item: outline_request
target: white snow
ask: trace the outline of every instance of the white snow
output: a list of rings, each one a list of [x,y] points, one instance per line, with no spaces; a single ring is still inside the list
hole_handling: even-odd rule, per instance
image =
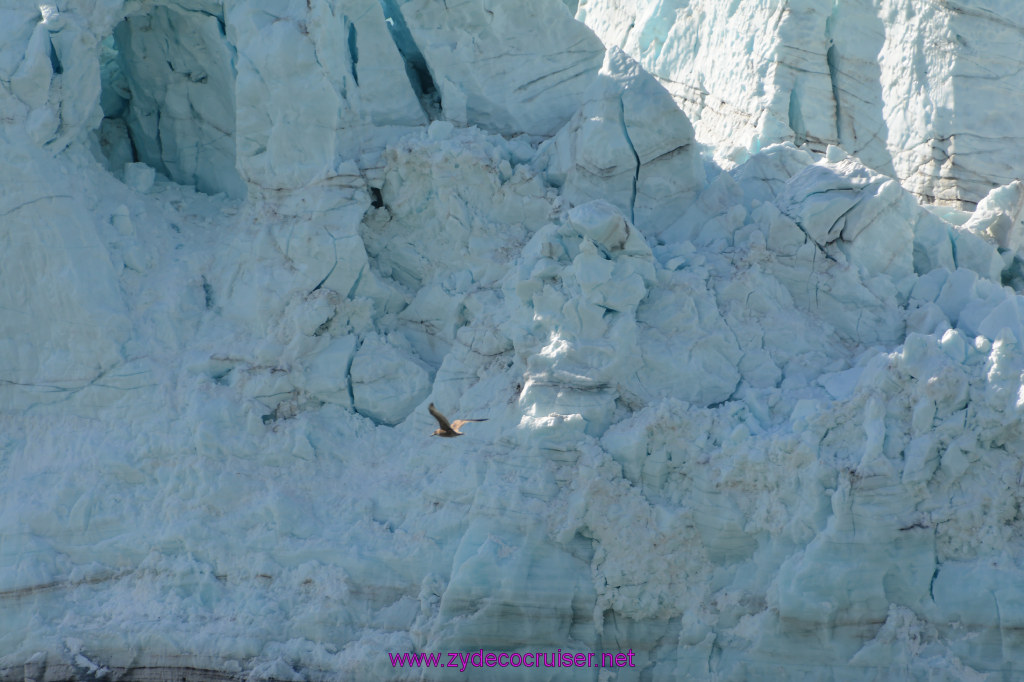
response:
[[[1007,29],[980,43],[981,30],[1012,11],[1009,3],[962,2],[961,13],[915,0],[841,3],[827,17],[816,4],[759,2],[617,3],[610,0],[438,3],[424,0],[263,2],[75,0],[0,12],[0,680],[225,677],[259,680],[465,679],[467,671],[393,668],[387,652],[634,652],[635,668],[487,668],[501,679],[1010,680],[1024,664],[1018,633],[1024,621],[1024,299],[1024,195],[1007,108],[1020,91],[1009,69],[942,89],[958,69],[999,63],[1019,39]],[[984,124],[955,164],[920,143]],[[451,418],[475,418],[460,439],[431,438],[430,401]],[[970,27],[955,50],[907,36]],[[922,207],[920,197],[977,209]],[[900,53],[921,59],[892,67]]]

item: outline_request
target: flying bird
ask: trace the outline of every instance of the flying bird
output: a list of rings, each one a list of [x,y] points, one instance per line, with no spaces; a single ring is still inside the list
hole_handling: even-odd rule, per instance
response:
[[[428,407],[429,412],[437,421],[440,428],[437,429],[430,435],[444,437],[453,437],[465,435],[458,429],[463,425],[469,422],[479,422],[488,421],[485,419],[460,419],[449,423],[448,419],[436,409],[433,403],[430,403]]]

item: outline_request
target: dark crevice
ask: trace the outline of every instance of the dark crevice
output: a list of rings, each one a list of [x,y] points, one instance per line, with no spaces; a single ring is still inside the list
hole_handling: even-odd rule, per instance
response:
[[[1014,256],[1010,264],[1001,272],[1001,283],[1012,288],[1019,293],[1024,291],[1024,261],[1018,256]],[[1000,250],[1001,253],[1005,250]]]
[[[226,367],[228,368],[221,369],[209,375],[211,380],[216,384],[221,385],[227,385],[229,382],[229,376],[235,367]]]
[[[50,56],[51,67],[54,74],[63,74],[63,67],[52,41],[51,40],[49,58]]]
[[[838,82],[838,54],[833,44],[826,52],[826,59],[830,77],[835,109],[835,114],[836,137],[837,141],[841,142],[841,113],[840,94]]]
[[[829,46],[826,53],[826,61],[830,79],[835,111],[835,131],[837,144],[842,144],[842,125],[840,97],[840,89],[838,81],[839,71],[839,55],[834,42],[836,10],[834,6],[833,13],[826,21],[826,40]]]
[[[202,278],[202,288],[204,293],[205,305],[206,310],[212,309],[214,305],[214,296],[212,287],[204,275]]]
[[[346,384],[347,391],[352,411],[358,414],[362,414],[355,408],[354,389],[351,373],[351,370],[354,359],[364,343],[365,339],[357,336],[357,342],[352,353],[348,357],[348,362],[345,370]]]
[[[337,264],[337,259],[325,276],[309,291],[307,295],[311,294],[319,290],[331,276],[336,268]]]
[[[334,262],[327,274],[307,293],[307,295],[311,294],[319,290],[331,276],[335,270],[339,261],[337,250],[337,242],[333,235],[325,228],[325,230],[332,240],[332,246],[334,253]]]
[[[351,63],[351,72],[354,80],[357,86],[359,85],[359,79],[357,71],[357,66],[359,58],[358,53],[356,28],[354,24],[348,22],[347,42]]]
[[[125,126],[126,135],[130,146],[131,154],[131,158],[132,162],[139,162],[139,155],[131,129],[129,127]]]
[[[635,205],[639,172],[641,164],[640,159],[632,142],[629,134],[625,120],[624,107],[624,101],[620,95],[620,111],[622,130],[626,141],[630,148],[635,160],[635,167],[632,182],[632,192],[630,202],[630,222],[635,224]]]
[[[434,81],[425,58],[416,43],[395,0],[379,0],[391,38],[403,59],[409,80],[429,120],[437,120],[442,118],[442,104],[439,92]]]
[[[354,298],[356,290],[358,289],[364,275],[366,271],[367,266],[365,263],[361,268],[347,294],[347,298]]]
[[[158,152],[158,156],[150,159],[145,159],[145,162],[152,166],[165,175],[171,176],[163,161],[162,156],[164,145],[162,128],[160,124],[161,116],[161,111],[157,110],[154,115],[155,121],[155,141]],[[132,125],[128,125],[130,130]]]
[[[806,126],[802,114],[802,110],[798,90],[795,83],[790,94],[790,99],[788,113],[788,124],[794,134],[794,145],[800,146],[807,142]]]
[[[373,208],[382,208],[384,205],[384,203],[382,195],[381,190],[375,187],[370,187],[371,199],[371,204]]]
[[[335,313],[330,316],[322,323],[318,326],[316,330],[314,331],[313,336],[321,336],[329,331],[332,323],[336,317],[338,313]]]

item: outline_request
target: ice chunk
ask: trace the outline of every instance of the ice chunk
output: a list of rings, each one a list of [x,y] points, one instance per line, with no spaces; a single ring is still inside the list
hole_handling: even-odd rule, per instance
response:
[[[348,374],[358,343],[358,338],[352,334],[334,339],[322,350],[318,352],[303,364],[304,380],[300,387],[307,391],[319,400],[340,405],[347,408],[352,407],[352,397],[350,390]]]
[[[370,334],[362,342],[351,361],[351,383],[354,406],[357,411],[378,423],[393,425],[400,422],[428,396],[430,387],[428,369],[414,358],[409,349],[400,342],[400,337],[393,339]]]
[[[1024,183],[1017,180],[1007,185],[993,189],[978,205],[970,219],[961,227],[965,230],[983,236],[996,243],[998,247],[1018,253],[1024,244],[1024,226],[1021,221],[1024,217]]]
[[[958,229],[953,232],[954,257],[958,267],[967,268],[992,281],[1000,281],[1000,276],[1005,264],[995,245],[989,241],[969,231],[962,229]]]
[[[944,268],[948,270],[954,270],[956,266],[953,254],[953,242],[950,224],[924,210],[919,214],[917,223],[914,227],[914,270],[919,274],[926,274],[938,268]]]
[[[557,2],[530,2],[527,6],[475,0],[448,6],[428,0],[407,0],[401,3],[390,0],[384,4],[394,12],[393,22],[405,24],[437,88],[445,118],[461,125],[474,125],[505,134],[525,133],[549,136],[567,121],[596,74],[604,54],[604,48],[590,30],[573,20]]]
[[[125,165],[124,174],[125,184],[142,193],[148,192],[152,188],[155,177],[155,169],[148,165],[143,163],[129,163]]]
[[[897,282],[913,273],[913,240],[909,222],[920,209],[895,182],[871,171],[853,159],[842,158],[832,162],[821,162],[807,167],[794,175],[777,198],[776,203],[782,213],[793,219],[814,243],[821,247],[835,245],[855,263],[871,274],[884,273]]]
[[[734,336],[713,303],[714,298],[706,283],[688,272],[662,273],[657,287],[638,309],[637,317],[640,324],[639,345],[642,361],[635,377],[626,383],[630,391],[648,400],[671,396],[700,405],[708,405],[726,400],[735,391],[740,379],[738,364],[742,355]]]
[[[563,187],[563,193],[573,205],[600,198],[613,204],[643,230],[658,231],[681,215],[705,181],[690,123],[659,84],[620,50],[609,50],[597,79],[583,95],[583,104],[566,126],[541,150],[538,163],[546,163],[546,174],[550,181]]]
[[[568,212],[568,221],[580,234],[589,238],[598,246],[610,254],[619,254],[649,258],[652,252],[641,234],[631,227],[620,212],[606,202],[595,201],[577,207]]]
[[[722,239],[726,243],[731,242],[734,232],[746,223],[747,214],[743,204],[744,193],[739,184],[728,174],[723,173],[714,179],[700,193],[695,201],[669,227],[658,234],[659,239],[666,242],[689,241],[702,245],[710,245]],[[803,243],[802,235],[799,242]]]

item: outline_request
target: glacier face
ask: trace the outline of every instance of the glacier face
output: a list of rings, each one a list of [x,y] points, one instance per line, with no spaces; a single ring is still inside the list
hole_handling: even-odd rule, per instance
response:
[[[1021,53],[1024,38],[1018,5],[1012,0],[986,0],[936,3],[917,0],[844,0],[840,3],[781,0],[671,0],[665,1],[579,0],[577,15],[608,44],[620,46],[663,82],[694,123],[700,140],[714,147],[716,159],[731,166],[770,144],[789,140],[822,152],[827,144],[840,145],[870,167],[896,177],[922,201],[972,209],[992,187],[1012,182],[1019,174],[1017,159],[1022,139],[1014,122],[1024,84]]]
[[[990,88],[1020,92],[1012,76],[952,80],[966,95],[948,92],[947,73],[997,60],[1019,37],[1007,30],[981,52],[941,50],[930,37],[1010,12],[1002,3],[838,3],[827,17],[812,3],[720,2],[625,4],[544,0],[526,3],[326,0],[293,3],[94,0],[1,11],[0,315],[0,677],[7,679],[188,675],[256,679],[463,679],[465,671],[393,668],[388,651],[635,652],[614,679],[1011,679],[1022,667],[1022,456],[1024,188],[1013,180],[1012,126],[979,110]],[[922,150],[939,138],[961,145],[963,120],[989,126],[1008,142],[971,167]],[[488,418],[459,439],[432,439],[428,402],[457,417]],[[595,669],[488,668],[508,679],[598,678]],[[688,77],[706,83],[703,104],[686,99]],[[978,208],[924,209],[920,197]]]

